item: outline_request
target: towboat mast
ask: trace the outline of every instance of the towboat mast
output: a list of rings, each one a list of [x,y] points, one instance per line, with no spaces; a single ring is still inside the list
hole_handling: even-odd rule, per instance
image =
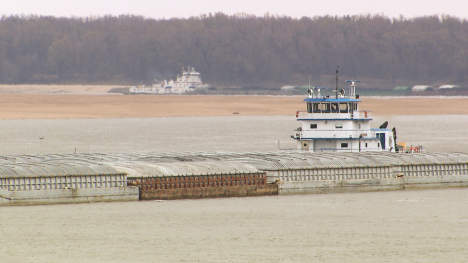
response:
[[[336,85],[334,93],[335,91],[335,98],[338,99],[338,80],[339,66],[338,66],[336,70]]]

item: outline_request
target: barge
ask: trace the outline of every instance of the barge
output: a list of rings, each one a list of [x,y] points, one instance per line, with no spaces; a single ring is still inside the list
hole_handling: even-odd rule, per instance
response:
[[[157,200],[275,195],[329,193],[378,191],[450,187],[468,187],[468,153],[431,153],[403,154],[384,151],[376,152],[328,152],[288,151],[289,152],[241,153],[218,152],[113,154],[25,155],[0,157],[0,206],[91,202],[114,201]]]

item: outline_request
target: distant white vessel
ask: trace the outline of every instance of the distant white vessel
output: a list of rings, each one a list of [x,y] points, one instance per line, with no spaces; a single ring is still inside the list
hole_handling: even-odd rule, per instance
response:
[[[181,94],[189,92],[192,92],[197,89],[204,89],[209,86],[205,84],[201,81],[200,73],[193,68],[188,67],[186,71],[183,67],[181,75],[177,75],[176,80],[165,80],[158,83],[152,85],[152,87],[146,87],[145,85],[139,86],[129,87],[129,93],[138,94]]]

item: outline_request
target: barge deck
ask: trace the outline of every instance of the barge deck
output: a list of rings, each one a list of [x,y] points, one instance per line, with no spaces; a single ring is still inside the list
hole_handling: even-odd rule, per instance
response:
[[[250,153],[210,152],[112,154],[28,155],[0,156],[0,205],[23,205],[112,201],[125,201],[155,199],[174,199],[228,197],[297,194],[379,191],[412,189],[419,188],[468,187],[468,153],[419,153],[415,154],[384,152],[338,153],[316,153],[304,151],[284,151],[282,152],[254,152]]]

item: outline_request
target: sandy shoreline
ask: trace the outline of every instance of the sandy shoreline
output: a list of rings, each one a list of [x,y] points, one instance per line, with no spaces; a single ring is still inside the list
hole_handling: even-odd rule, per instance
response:
[[[273,96],[168,96],[146,95],[69,94],[13,94],[7,93],[0,95],[0,119],[71,119],[94,118],[129,118],[199,116],[229,116],[233,115],[254,116],[294,115],[297,110],[305,110],[302,96],[287,97]],[[361,110],[367,110],[376,115],[422,115],[445,114],[468,114],[468,98],[463,97],[449,98],[414,97],[410,98],[362,97]]]
[[[128,86],[112,85],[52,85],[30,84],[14,85],[0,84],[0,93],[27,94],[49,93],[51,94],[55,93],[68,94],[75,94],[79,93],[90,94],[104,94],[113,88],[129,87]]]

